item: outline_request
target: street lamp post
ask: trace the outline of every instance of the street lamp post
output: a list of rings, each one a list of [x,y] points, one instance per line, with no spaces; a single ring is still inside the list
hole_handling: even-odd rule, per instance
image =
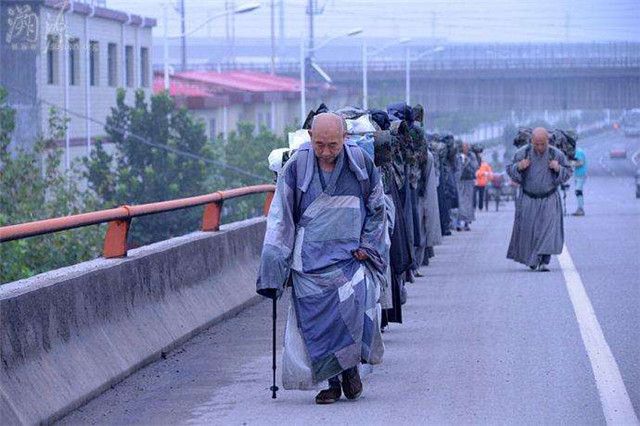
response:
[[[368,58],[369,54],[367,45],[366,40],[363,40],[362,55],[363,91],[363,107],[365,110],[368,109]],[[378,54],[390,47],[401,44],[404,44],[412,40],[410,38],[403,38],[396,41],[386,44],[370,53],[374,55]]]
[[[306,66],[305,59],[305,54],[304,37],[302,37],[300,41],[300,77],[301,109],[301,113],[300,120],[302,126],[306,117],[306,74],[305,70]]]
[[[241,14],[253,11],[260,7],[260,2],[250,2],[242,5],[235,9],[221,12],[213,15],[204,21],[199,26],[188,32],[183,32],[179,35],[170,37],[168,36],[167,21],[167,3],[164,3],[163,23],[164,25],[164,86],[165,90],[169,90],[169,75],[168,52],[168,39],[174,39],[183,38],[194,33],[207,25],[210,21],[231,14]]]
[[[168,41],[168,20],[167,3],[163,3],[163,30],[164,34],[163,41],[163,66],[164,82],[164,86],[165,90],[169,91],[169,74],[168,67],[169,69]]]
[[[321,49],[333,41],[340,38],[358,35],[364,31],[360,28],[356,28],[348,32],[335,36],[329,38],[322,43],[310,49],[305,49],[304,36],[301,38],[300,49],[300,95],[301,115],[300,120],[302,126],[306,117],[306,54],[315,52]],[[318,71],[322,73],[324,78],[328,80],[328,76],[321,71],[316,65],[312,64]]]
[[[366,40],[363,40],[362,55],[362,61],[363,83],[363,109],[368,110],[368,58],[367,45]]]
[[[409,47],[406,48],[405,55],[405,101],[407,105],[410,105],[410,68],[411,62],[433,54],[438,53],[444,50],[445,48],[441,46],[436,47],[428,50],[419,54],[411,59],[410,51]]]
[[[405,103],[410,106],[410,49],[408,45],[405,49]]]

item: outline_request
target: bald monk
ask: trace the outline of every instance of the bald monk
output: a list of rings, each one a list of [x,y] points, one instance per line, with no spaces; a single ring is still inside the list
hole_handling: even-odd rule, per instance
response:
[[[562,201],[557,188],[571,178],[572,170],[564,154],[558,149],[549,145],[549,134],[545,128],[537,128],[532,131],[531,143],[519,149],[514,155],[513,163],[506,168],[509,176],[522,187],[522,193],[516,200],[516,210],[512,235],[507,257],[541,272],[549,271],[548,265],[552,254],[560,254],[563,248],[564,238]]]
[[[285,165],[278,177],[274,198],[268,215],[257,288],[259,294],[271,298],[280,296],[287,281],[292,280],[292,303],[289,311],[283,357],[283,388],[288,389],[313,389],[317,383],[328,380],[330,386],[316,395],[315,403],[329,404],[337,401],[343,394],[349,399],[358,399],[363,389],[358,370],[361,361],[372,364],[381,362],[383,349],[376,306],[380,292],[373,281],[366,278],[365,268],[374,268],[384,276],[386,266],[384,258],[385,242],[385,212],[383,187],[380,176],[371,158],[355,144],[345,143],[345,130],[342,118],[330,112],[316,115],[310,131],[311,143],[303,144]]]

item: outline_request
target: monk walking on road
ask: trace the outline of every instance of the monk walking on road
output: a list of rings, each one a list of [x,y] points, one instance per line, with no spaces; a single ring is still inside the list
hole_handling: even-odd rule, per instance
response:
[[[558,149],[549,145],[549,135],[545,128],[535,128],[532,134],[531,143],[521,148],[515,153],[513,163],[507,167],[507,171],[512,180],[520,184],[523,192],[516,201],[516,210],[512,235],[507,257],[541,272],[549,271],[548,266],[551,254],[561,254],[564,243],[563,214],[562,201],[557,188],[569,180],[572,174],[572,170],[564,154]]]
[[[320,382],[328,380],[329,387],[316,395],[316,404],[328,404],[338,401],[343,392],[348,399],[358,399],[363,388],[358,369],[361,361],[371,364],[381,363],[384,348],[382,344],[377,307],[379,290],[366,271],[370,267],[383,276],[386,270],[385,249],[386,215],[382,181],[372,159],[354,143],[345,142],[346,131],[341,117],[330,112],[316,115],[310,132],[311,143],[303,144],[289,160],[278,177],[275,194],[268,216],[257,290],[260,295],[279,298],[287,281],[292,283],[292,306],[289,312],[283,355],[283,385],[285,389],[312,389]]]

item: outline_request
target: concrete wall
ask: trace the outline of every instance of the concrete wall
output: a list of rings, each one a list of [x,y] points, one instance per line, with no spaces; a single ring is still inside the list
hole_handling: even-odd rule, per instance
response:
[[[265,218],[259,218],[223,226],[220,232],[210,233],[198,232],[130,251],[129,257],[121,259],[99,259],[0,286],[0,322],[2,326],[0,337],[0,418],[3,425],[45,423],[59,418],[141,367],[213,323],[234,314],[247,305],[258,300],[255,291],[256,272],[265,230]]]

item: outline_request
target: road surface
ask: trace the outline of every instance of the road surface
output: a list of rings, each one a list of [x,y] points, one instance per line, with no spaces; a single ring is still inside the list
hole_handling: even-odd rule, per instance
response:
[[[591,174],[585,188],[587,217],[566,217],[566,247],[562,266],[554,256],[550,273],[536,273],[505,258],[513,216],[513,204],[507,204],[498,211],[480,212],[471,232],[456,233],[444,240],[425,276],[409,286],[404,325],[392,325],[384,337],[386,348],[385,361],[364,379],[364,395],[356,402],[344,401],[326,407],[313,404],[314,392],[280,391],[277,400],[270,399],[270,303],[263,302],[225,322],[208,329],[163,359],[142,369],[62,420],[61,424],[305,424],[324,422],[355,424],[603,424],[608,420],[636,421],[640,407],[640,200],[635,200],[632,174],[635,168],[630,161],[605,158],[612,140],[627,143],[631,153],[640,148],[640,140],[625,140],[611,133],[581,141],[591,163]],[[583,335],[590,324],[599,326],[602,335]],[[285,309],[280,305],[279,331],[283,330]],[[575,210],[575,197],[569,192],[568,211]],[[582,287],[586,301],[575,295]],[[575,272],[567,266],[567,258],[574,264]]]

